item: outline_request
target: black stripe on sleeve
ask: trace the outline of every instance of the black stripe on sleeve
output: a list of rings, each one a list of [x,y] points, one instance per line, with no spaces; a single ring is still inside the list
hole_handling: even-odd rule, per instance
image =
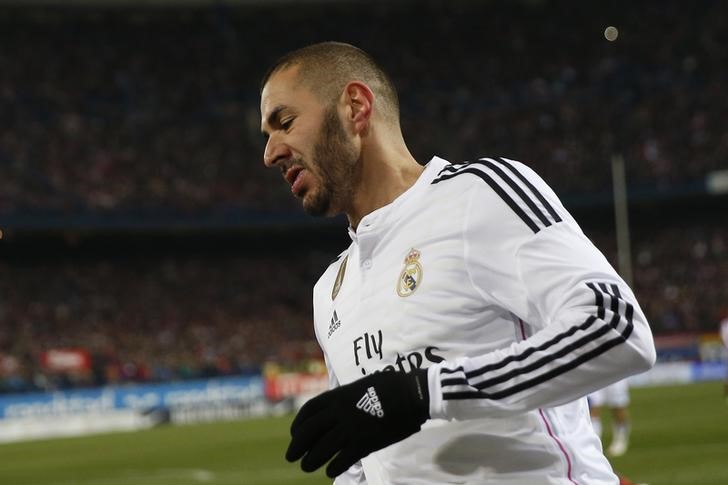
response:
[[[524,390],[538,385],[562,374],[602,354],[612,348],[624,342],[623,336],[619,336],[607,341],[598,347],[581,355],[572,361],[534,378],[524,381],[519,384],[507,389],[501,391],[489,393],[482,391],[460,391],[443,393],[443,400],[472,399],[489,399],[496,400],[505,398]]]
[[[536,187],[511,164],[501,157],[496,160],[507,168],[522,181],[539,200],[556,222],[561,222],[562,219]]]
[[[437,177],[431,184],[435,184],[452,178],[465,173],[469,173],[477,176],[489,185],[496,193],[518,216],[534,233],[538,233],[540,228],[507,193],[502,187],[487,174],[481,170],[467,165],[455,172],[443,174]]]
[[[530,347],[526,349],[520,354],[507,357],[501,361],[478,369],[469,371],[467,374],[467,378],[476,377],[485,373],[494,371],[504,367],[511,362],[524,360],[537,351],[543,351],[557,344],[566,338],[571,336],[576,332],[580,330],[587,330],[596,319],[603,321],[606,315],[604,294],[595,287],[593,283],[587,283],[587,285],[595,294],[595,305],[597,308],[597,315],[588,317],[585,322],[577,326],[573,326],[564,332],[560,333],[550,340],[545,342],[538,347]],[[614,314],[611,322],[612,328],[616,329],[616,324],[620,321],[620,316],[615,309],[619,308],[612,305]],[[442,369],[443,373],[457,372],[463,370],[461,367],[454,370]],[[632,312],[629,312],[629,321],[631,324]],[[627,303],[627,307],[631,309],[631,304]]]
[[[544,351],[564,340],[564,339],[573,335],[580,330],[588,330],[599,317],[591,315],[581,324],[570,328],[566,331],[545,342],[537,347],[530,347],[526,349],[521,353],[517,355],[510,356],[497,363],[492,364],[467,372],[466,377],[469,378],[476,377],[480,375],[500,369],[513,362],[523,361],[533,354],[538,351]],[[455,370],[465,371],[461,367]],[[442,369],[442,372],[450,372],[446,369]]]
[[[497,165],[491,159],[482,159],[473,163],[485,165],[494,171],[502,180],[508,184],[511,188],[531,210],[541,221],[546,227],[550,226],[552,223],[517,183],[513,180]]]
[[[443,399],[449,400],[460,399],[499,399],[510,396],[525,389],[538,385],[600,355],[615,346],[626,341],[633,330],[633,306],[619,297],[619,292],[615,285],[611,285],[612,294],[606,293],[611,299],[610,309],[614,314],[610,322],[605,321],[605,294],[591,282],[586,285],[595,292],[595,303],[598,308],[597,315],[590,315],[582,324],[572,327],[537,347],[529,347],[520,354],[508,357],[499,362],[466,372],[462,366],[454,369],[441,369],[441,374],[460,374],[460,376],[444,378],[441,383],[443,390]],[[518,376],[534,371],[559,358],[568,355],[605,335],[611,330],[617,330],[623,316],[627,323],[619,335],[603,343],[597,347],[556,368],[503,390],[494,392],[486,392],[483,390]],[[535,352],[546,350],[579,331],[585,331],[593,326],[595,322],[602,322],[593,331],[569,343],[557,352],[545,356],[525,366],[477,383],[471,383],[470,379],[502,368],[513,361],[523,361]],[[445,388],[451,386],[466,386],[467,390],[446,392]],[[625,304],[624,316],[619,313],[620,300]]]

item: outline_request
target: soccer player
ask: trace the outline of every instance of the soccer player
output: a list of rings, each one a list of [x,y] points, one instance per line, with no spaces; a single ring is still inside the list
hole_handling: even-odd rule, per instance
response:
[[[593,393],[588,396],[592,423],[594,430],[598,436],[602,437],[602,410],[606,407],[611,411],[612,421],[612,440],[607,450],[608,454],[617,458],[625,454],[629,445],[630,421],[628,406],[630,401],[629,392],[629,384],[625,378]]]
[[[327,217],[344,212],[348,218],[351,243],[326,270],[314,288],[314,326],[330,375],[331,389],[306,402],[293,421],[287,460],[301,460],[302,470],[313,471],[328,463],[326,473],[338,484],[618,484],[591,426],[586,394],[652,366],[656,355],[649,325],[632,292],[585,235],[548,185],[527,166],[509,158],[486,157],[454,165],[436,156],[423,166],[410,155],[400,128],[398,98],[391,81],[371,57],[351,45],[328,42],[305,47],[281,58],[264,77],[261,92],[261,128],[267,139],[263,163],[279,171],[307,212]]]

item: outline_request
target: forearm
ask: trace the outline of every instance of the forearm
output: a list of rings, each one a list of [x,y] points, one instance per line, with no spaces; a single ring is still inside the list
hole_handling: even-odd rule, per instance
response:
[[[430,396],[430,413],[433,418],[464,419],[487,416],[505,416],[543,407],[555,406],[571,401],[627,376],[648,370],[654,363],[655,354],[652,336],[645,318],[630,293],[625,296],[614,283],[600,285],[595,281],[579,292],[580,303],[558,315],[557,320],[530,336],[522,335],[522,340],[502,349],[478,356],[442,362],[432,367],[428,373]]]

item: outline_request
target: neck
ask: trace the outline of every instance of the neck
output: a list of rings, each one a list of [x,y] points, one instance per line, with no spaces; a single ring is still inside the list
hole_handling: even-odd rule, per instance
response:
[[[425,168],[419,164],[410,153],[403,141],[383,146],[368,146],[366,150],[362,150],[361,169],[360,176],[352,200],[351,206],[345,211],[351,226],[355,230],[363,217],[379,208],[389,204],[408,189],[413,186]]]

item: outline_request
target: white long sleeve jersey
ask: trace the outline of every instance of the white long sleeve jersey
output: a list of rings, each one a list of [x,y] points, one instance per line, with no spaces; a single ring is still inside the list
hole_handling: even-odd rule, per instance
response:
[[[337,485],[354,484],[618,484],[591,426],[585,395],[626,376],[648,370],[655,362],[655,349],[648,323],[630,289],[590,241],[544,181],[523,163],[501,158],[485,158],[467,164],[451,164],[435,156],[414,185],[393,202],[367,215],[350,235],[353,243],[326,271],[314,287],[314,328],[326,359],[332,385],[351,382],[366,374],[387,369],[402,370],[428,367],[431,418],[417,434],[370,455],[335,481]]]

